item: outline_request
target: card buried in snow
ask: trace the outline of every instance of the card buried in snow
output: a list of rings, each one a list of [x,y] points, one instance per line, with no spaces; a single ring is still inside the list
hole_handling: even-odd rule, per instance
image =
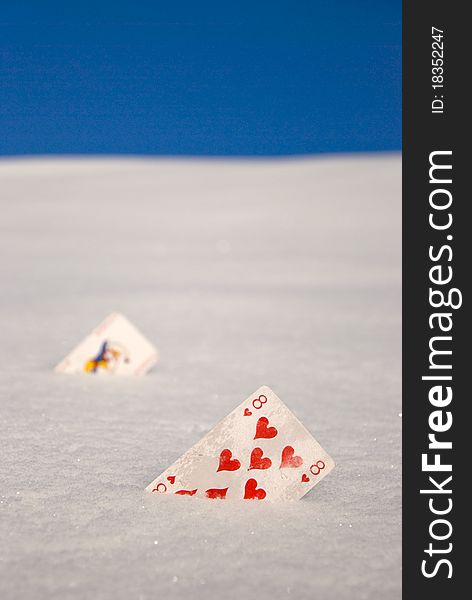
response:
[[[324,478],[335,465],[333,460],[295,416],[268,386],[263,386],[234,410],[147,487],[145,491],[157,496],[162,493],[193,496],[214,499],[253,499],[271,501],[286,501],[299,499]]]
[[[158,354],[156,348],[122,315],[118,313],[112,313],[97,327],[62,361],[55,368],[56,372],[71,374],[84,373],[99,375],[143,375],[158,361]]]

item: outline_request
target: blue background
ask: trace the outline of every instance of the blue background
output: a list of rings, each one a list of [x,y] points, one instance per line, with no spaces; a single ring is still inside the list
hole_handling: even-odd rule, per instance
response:
[[[401,144],[401,4],[399,0],[359,1],[336,0],[244,1],[178,1],[29,2],[21,1],[1,2],[0,31],[0,154],[95,153],[190,155],[268,155],[350,151],[400,150]]]

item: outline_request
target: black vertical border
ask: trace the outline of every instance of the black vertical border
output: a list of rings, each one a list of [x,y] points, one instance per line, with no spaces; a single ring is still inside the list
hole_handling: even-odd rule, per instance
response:
[[[468,371],[472,371],[472,355],[468,340],[471,330],[468,310],[471,270],[468,264],[472,259],[472,239],[471,192],[466,187],[472,175],[472,166],[467,165],[471,152],[466,147],[467,130],[472,130],[466,90],[469,86],[472,63],[466,57],[472,34],[466,15],[467,3],[431,1],[413,2],[404,0],[403,5],[403,596],[406,600],[424,598],[429,600],[462,598],[470,594],[466,581],[467,565],[470,553],[466,542],[470,529],[470,519],[463,508],[471,506],[466,485],[471,480],[468,439],[472,440],[467,408],[472,398],[466,379]],[[453,441],[453,449],[448,451],[453,465],[452,495],[453,509],[447,517],[453,526],[453,533],[449,540],[453,545],[452,553],[442,556],[451,560],[453,567],[452,579],[447,579],[447,568],[441,568],[435,577],[428,579],[421,574],[421,562],[429,556],[424,551],[431,541],[441,548],[441,543],[431,540],[428,529],[435,517],[429,510],[428,497],[420,494],[420,489],[428,487],[428,474],[421,471],[421,455],[428,450],[428,417],[433,408],[428,401],[428,393],[431,383],[422,381],[421,376],[428,374],[429,352],[428,343],[432,333],[427,320],[432,310],[428,302],[430,261],[428,254],[430,245],[437,247],[446,242],[444,232],[434,231],[429,225],[429,195],[432,190],[428,174],[430,153],[436,150],[452,150],[452,185],[448,186],[453,195],[453,223],[451,228],[453,256],[453,286],[462,290],[464,303],[460,309],[453,310],[452,375],[453,400],[449,408],[453,414],[453,427],[445,436]],[[432,114],[432,26],[444,29],[444,114]]]

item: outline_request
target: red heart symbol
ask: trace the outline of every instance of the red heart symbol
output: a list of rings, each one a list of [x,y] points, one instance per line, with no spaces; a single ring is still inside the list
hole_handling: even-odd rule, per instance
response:
[[[197,491],[197,489],[193,489],[195,490],[180,490],[176,492],[175,493],[175,494],[180,495],[188,495],[193,496]]]
[[[269,422],[266,417],[261,417],[258,421],[256,427],[256,433],[254,439],[262,438],[266,438],[268,439],[273,438],[277,435],[278,431],[275,427],[268,427]]]
[[[217,489],[215,488],[206,490],[206,496],[211,499],[225,499],[228,488],[228,487],[221,489]]]
[[[171,484],[174,484],[175,480],[175,476],[168,476],[167,479]]]
[[[222,470],[233,471],[239,469],[241,465],[240,461],[236,459],[232,459],[232,453],[229,449],[225,449],[220,453],[219,466],[217,472]]]
[[[309,482],[310,480],[310,478],[305,474],[303,474],[301,480],[303,482]]]
[[[247,407],[244,412],[244,416],[251,416],[252,414],[252,413]]]
[[[290,446],[286,446],[282,452],[282,458],[281,463],[279,468],[296,468],[302,465],[304,460],[299,456],[294,456],[294,449]]]
[[[271,459],[267,457],[263,458],[263,450],[257,447],[252,451],[250,459],[250,466],[248,470],[255,469],[267,469],[271,467],[272,463]]]
[[[265,490],[261,488],[257,489],[257,481],[254,479],[250,479],[246,482],[245,489],[244,499],[254,499],[263,500],[266,496]]]

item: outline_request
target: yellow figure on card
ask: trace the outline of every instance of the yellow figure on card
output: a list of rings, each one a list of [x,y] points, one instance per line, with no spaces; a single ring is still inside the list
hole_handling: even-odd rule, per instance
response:
[[[125,363],[130,361],[123,348],[114,343],[110,343],[105,340],[102,345],[97,355],[86,362],[84,366],[84,371],[88,373],[96,373],[100,370],[104,370],[110,372],[114,370],[118,364],[121,357]]]

